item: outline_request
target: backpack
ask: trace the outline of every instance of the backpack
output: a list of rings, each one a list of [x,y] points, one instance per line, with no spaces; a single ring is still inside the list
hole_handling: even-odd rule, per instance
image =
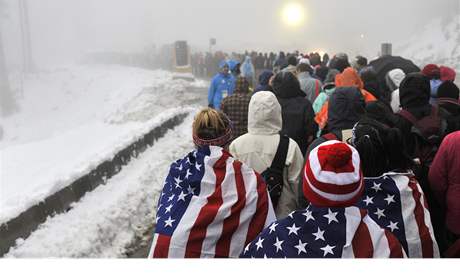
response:
[[[268,168],[261,174],[265,181],[269,192],[272,203],[274,208],[276,208],[283,188],[283,172],[286,160],[289,144],[289,138],[285,135],[280,135],[280,141],[274,158],[270,167]]]
[[[406,119],[412,124],[411,131],[415,141],[415,157],[420,160],[421,165],[430,166],[445,135],[447,130],[447,122],[441,117],[439,108],[433,106],[430,115],[417,120],[411,113],[406,110],[401,110],[398,114]]]

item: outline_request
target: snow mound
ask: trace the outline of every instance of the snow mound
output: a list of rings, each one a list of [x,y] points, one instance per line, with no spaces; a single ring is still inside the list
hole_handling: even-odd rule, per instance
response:
[[[87,194],[78,202],[73,205],[73,209],[66,213],[51,217],[25,240],[17,239],[17,246],[11,249],[5,257],[11,258],[15,257],[19,258],[24,257],[30,258],[37,257],[70,257],[74,258],[85,257],[101,258],[116,257],[125,257],[126,248],[136,241],[136,238],[142,237],[145,232],[154,222],[156,210],[154,208],[169,169],[170,164],[193,149],[193,144],[190,132],[194,114],[190,114],[183,124],[170,131],[150,149],[133,161],[117,175],[110,179],[106,185],[100,186],[92,192]]]

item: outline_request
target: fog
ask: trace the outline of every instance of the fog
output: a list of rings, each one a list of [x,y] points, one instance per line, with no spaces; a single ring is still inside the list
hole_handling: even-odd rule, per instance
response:
[[[36,62],[42,64],[74,59],[85,52],[106,51],[132,52],[141,50],[149,45],[170,43],[180,39],[187,40],[194,49],[207,50],[210,37],[217,38],[216,50],[238,51],[251,50],[320,50],[332,52],[344,51],[356,54],[376,55],[379,49],[379,44],[383,42],[402,43],[426,24],[436,18],[442,17],[447,20],[460,12],[460,0],[421,1],[417,0],[327,0],[292,1],[288,0],[240,0],[226,1],[204,0],[43,0],[28,1],[33,56]],[[20,62],[20,29],[17,0],[3,0],[2,29],[7,60],[10,67]],[[305,19],[301,25],[296,27],[289,27],[282,22],[280,14],[282,7],[288,2],[300,2],[305,9]]]

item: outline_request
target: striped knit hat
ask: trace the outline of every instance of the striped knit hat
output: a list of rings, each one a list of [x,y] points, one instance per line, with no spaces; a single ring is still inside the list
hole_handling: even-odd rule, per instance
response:
[[[329,141],[320,145],[311,151],[309,155],[304,169],[303,186],[303,192],[306,198],[315,206],[328,207],[345,207],[353,205],[358,201],[362,194],[364,187],[363,176],[360,164],[360,158],[357,150],[351,146],[345,143],[337,141]]]

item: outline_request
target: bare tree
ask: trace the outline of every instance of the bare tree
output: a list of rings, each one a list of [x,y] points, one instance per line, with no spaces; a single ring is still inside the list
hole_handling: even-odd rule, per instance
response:
[[[0,23],[0,115],[4,117],[13,114],[17,110],[17,106],[11,91],[7,70],[4,50],[3,43],[2,29],[2,25]],[[5,6],[4,1],[0,0],[0,16],[4,11]]]

